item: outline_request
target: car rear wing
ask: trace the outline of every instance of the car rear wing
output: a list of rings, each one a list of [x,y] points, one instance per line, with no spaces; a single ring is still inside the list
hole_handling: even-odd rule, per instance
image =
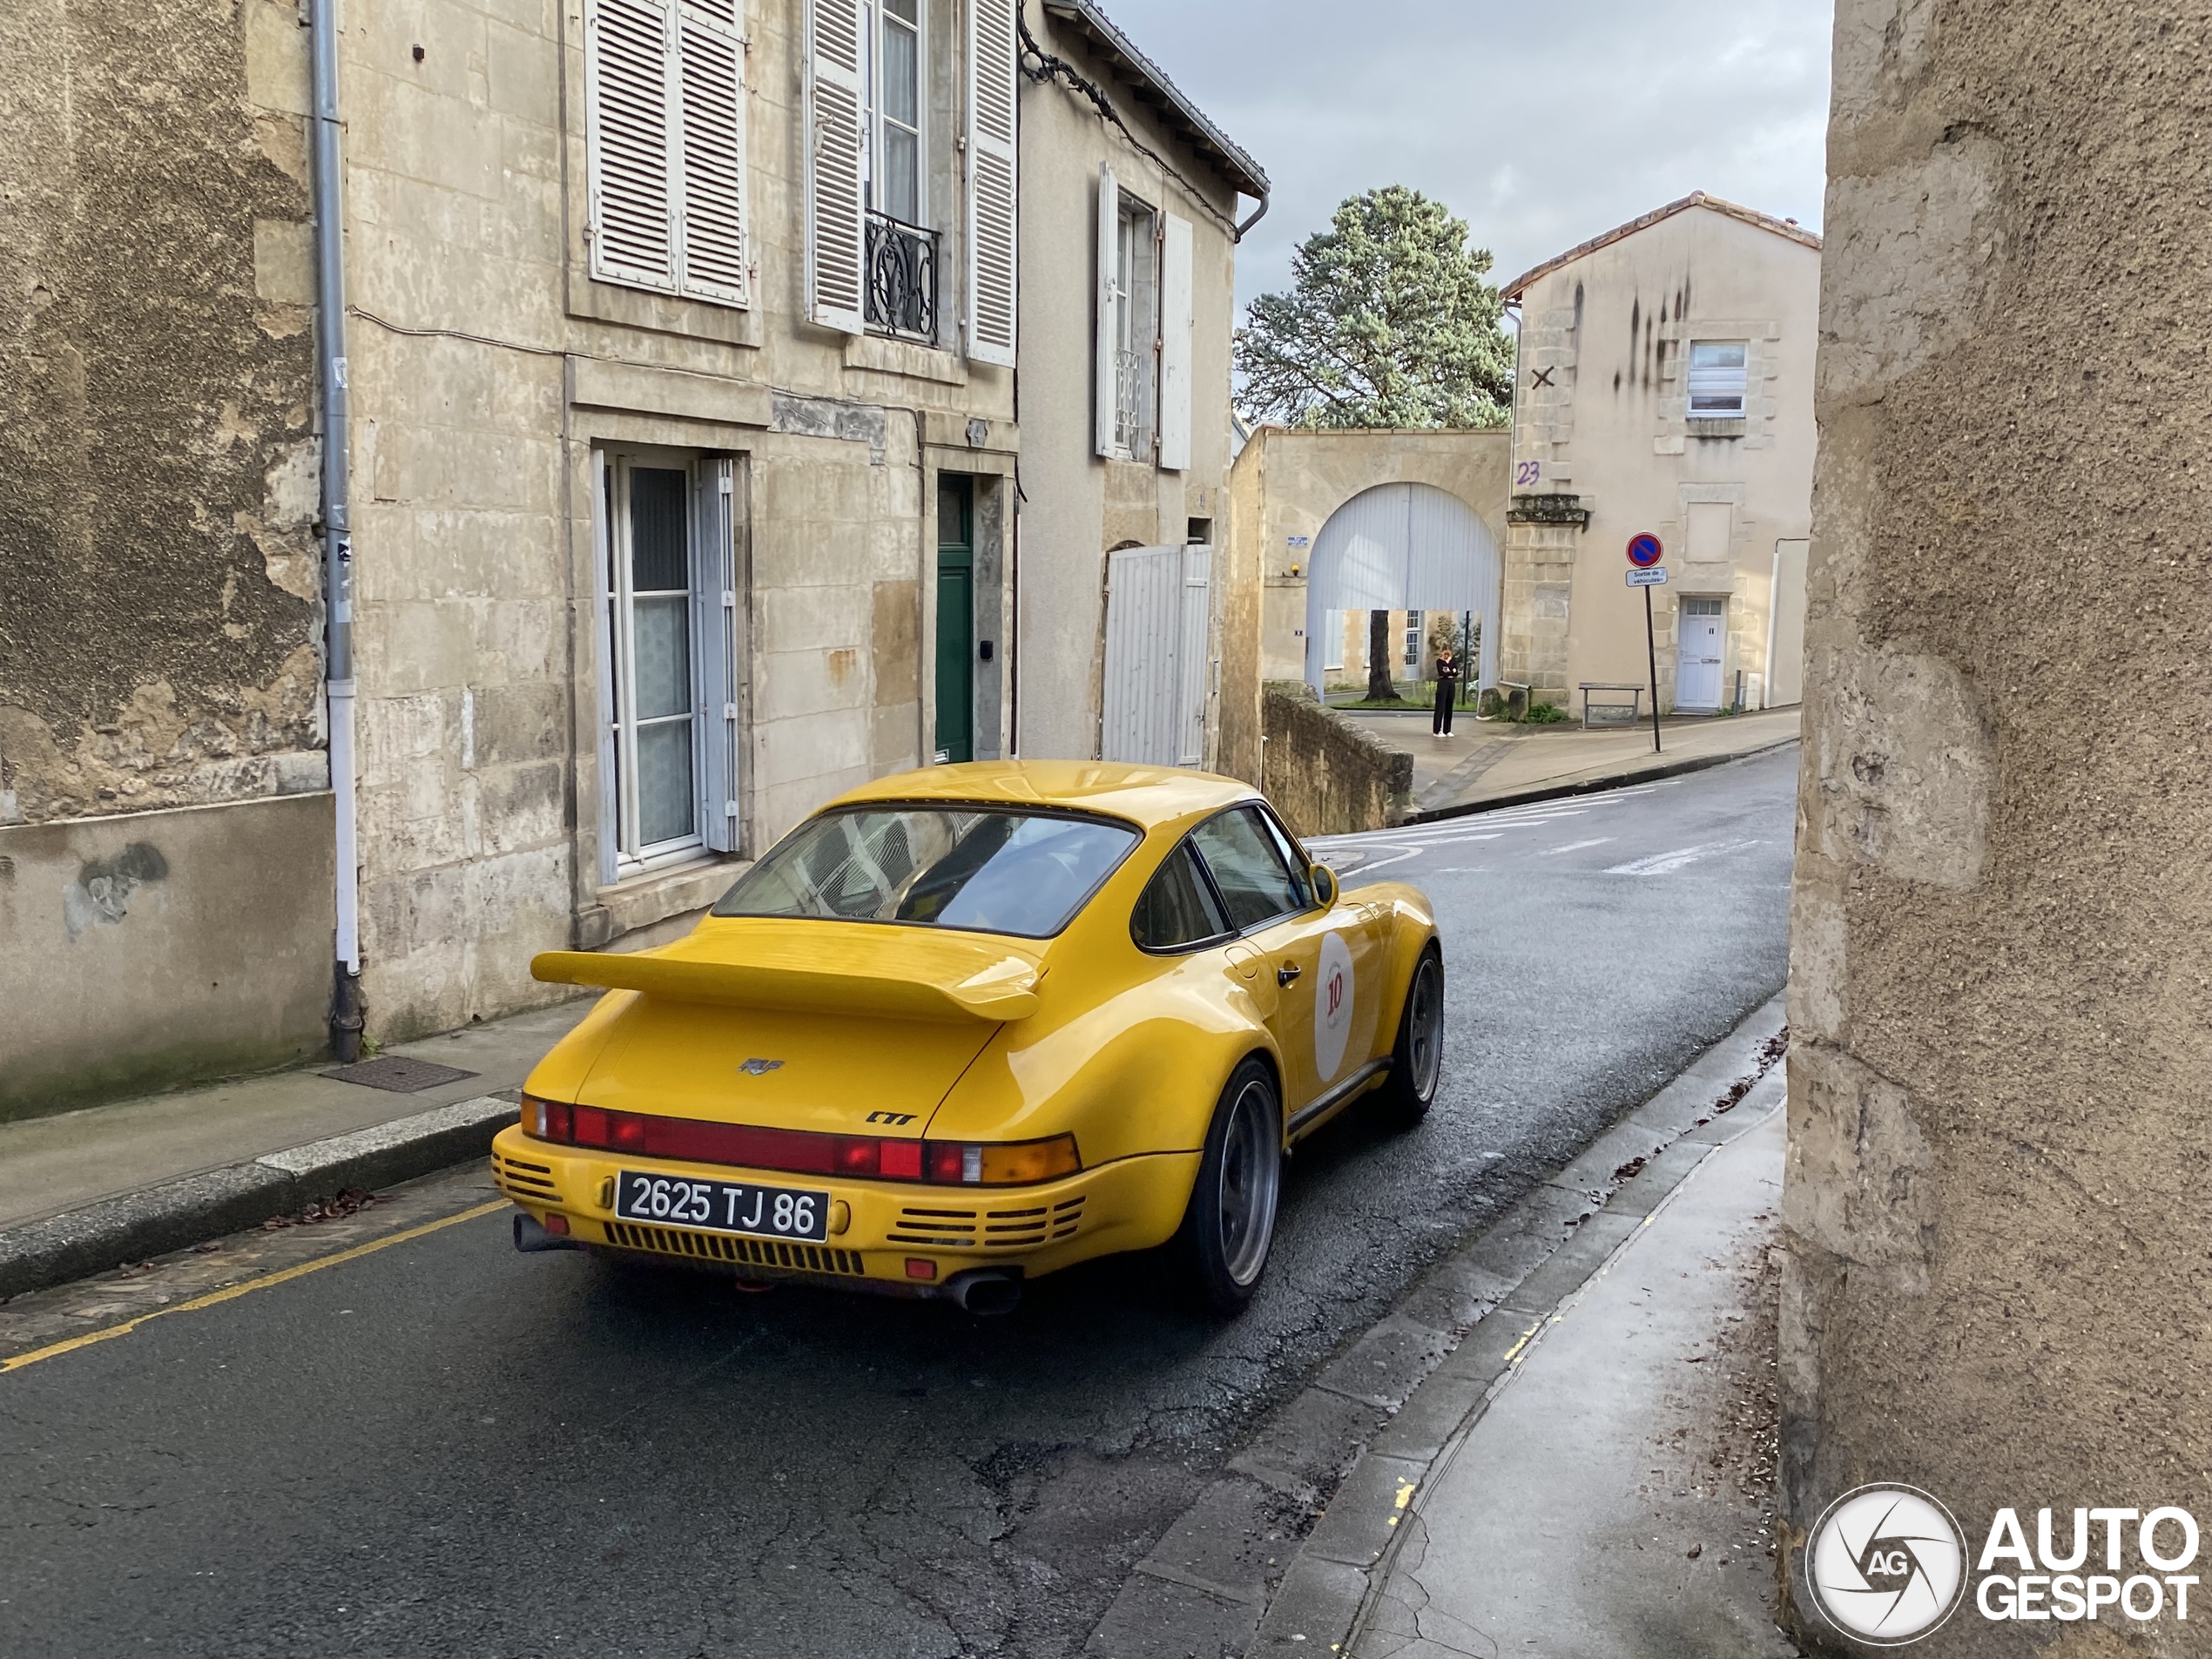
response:
[[[778,1011],[942,1022],[1008,1022],[1026,1018],[1036,1010],[1039,964],[1011,951],[997,952],[982,941],[871,929],[859,949],[822,949],[823,941],[798,935],[733,938],[718,929],[706,930],[660,950],[621,954],[563,951],[538,954],[531,961],[532,976],[541,981],[630,990],[667,1001]]]

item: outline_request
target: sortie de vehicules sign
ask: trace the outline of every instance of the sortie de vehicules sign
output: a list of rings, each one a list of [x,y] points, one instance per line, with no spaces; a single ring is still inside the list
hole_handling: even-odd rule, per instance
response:
[[[1668,576],[1661,562],[1664,553],[1662,543],[1654,533],[1642,532],[1631,537],[1625,551],[1631,568],[1627,574],[1628,587],[1644,589],[1647,624],[1647,644],[1650,678],[1654,752],[1661,752],[1660,712],[1656,671],[1656,640],[1650,589],[1665,583]]]

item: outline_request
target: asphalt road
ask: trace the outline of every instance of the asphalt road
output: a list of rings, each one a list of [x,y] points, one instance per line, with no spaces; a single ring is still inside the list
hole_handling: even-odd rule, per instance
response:
[[[790,1290],[743,1296],[716,1282],[510,1251],[503,1214],[466,1219],[208,1307],[174,1306],[199,1284],[188,1258],[115,1291],[168,1310],[131,1332],[0,1373],[0,1651],[11,1655],[704,1655],[792,1659],[1076,1655],[1130,1568],[1263,1412],[1386,1310],[1423,1267],[1642,1099],[1783,984],[1795,749],[1644,788],[1325,845],[1345,880],[1413,880],[1435,898],[1447,941],[1449,1025],[1441,1101],[1420,1130],[1392,1137],[1352,1117],[1294,1160],[1268,1284],[1243,1320],[1217,1327],[1174,1308],[1148,1262],[1100,1263],[1036,1285],[1014,1318],[975,1322],[947,1307]],[[395,1212],[422,1224],[449,1219],[493,1196],[473,1170],[417,1184]],[[24,1350],[37,1319],[98,1327],[51,1293],[0,1308],[0,1352]],[[302,1231],[234,1242],[229,1260],[330,1254]]]

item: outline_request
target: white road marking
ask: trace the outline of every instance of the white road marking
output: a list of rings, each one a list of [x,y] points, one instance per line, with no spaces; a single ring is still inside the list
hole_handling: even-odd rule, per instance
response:
[[[1551,857],[1609,844],[1616,838],[1602,837],[1589,840],[1581,840],[1541,851],[1537,856]]]
[[[1760,844],[1757,840],[1704,844],[1656,855],[1611,867],[1605,873],[1639,876],[1670,873],[1702,860],[1745,849]]]

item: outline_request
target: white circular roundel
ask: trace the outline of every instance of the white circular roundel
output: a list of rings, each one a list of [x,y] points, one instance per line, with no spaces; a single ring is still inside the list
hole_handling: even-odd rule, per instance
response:
[[[1845,1633],[1874,1646],[1901,1646],[1932,1634],[1957,1607],[1966,1589],[1966,1542],[1958,1525],[1940,1502],[1916,1488],[1887,1484],[1859,1487],[1839,1499],[1815,1523],[1805,1556],[1809,1587],[1822,1614]]]
[[[1325,1085],[1332,1080],[1342,1063],[1354,1008],[1354,977],[1351,953],[1339,934],[1332,931],[1324,935],[1320,948],[1315,996],[1314,1020],[1315,1059],[1318,1081]]]

